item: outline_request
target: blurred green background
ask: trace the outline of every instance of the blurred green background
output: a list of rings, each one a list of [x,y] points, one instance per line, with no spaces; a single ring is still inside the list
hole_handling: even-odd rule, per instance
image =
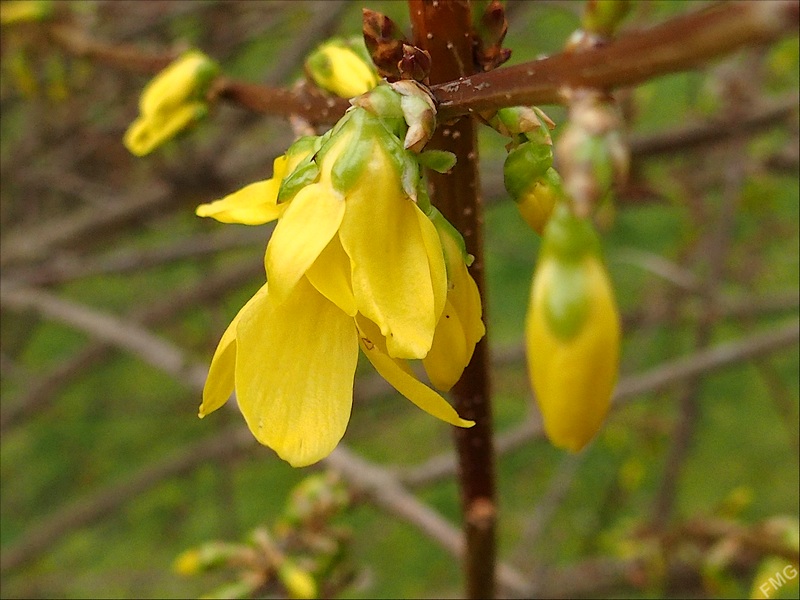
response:
[[[4,560],[24,558],[2,571],[2,597],[193,597],[216,589],[230,572],[182,578],[172,567],[180,552],[213,539],[236,541],[279,518],[290,489],[312,471],[291,469],[265,448],[224,440],[242,419],[232,410],[197,420],[198,394],[177,378],[114,348],[86,350],[96,343],[85,333],[31,310],[2,307],[2,408],[0,544]],[[191,364],[206,365],[226,324],[264,280],[260,266],[269,230],[196,219],[193,208],[270,175],[272,161],[293,139],[288,123],[222,104],[198,129],[142,160],[130,156],[120,142],[148,77],[66,55],[31,23],[2,31],[1,144],[2,286],[26,285],[77,305],[124,318],[139,314],[148,330],[179,348]],[[798,42],[797,38],[741,53],[697,71],[664,77],[619,95],[634,148],[632,182],[602,214],[603,245],[625,323],[621,383],[709,346],[742,343],[797,322],[799,272],[797,140]],[[798,350],[796,341],[691,379],[627,398],[586,451],[572,459],[539,438],[525,440],[499,455],[499,557],[533,579],[543,570],[647,556],[640,578],[625,577],[585,595],[726,597],[746,595],[764,552],[724,562],[717,538],[697,540],[680,528],[683,522],[720,520],[752,532],[777,515],[798,519]],[[86,33],[104,42],[136,45],[147,53],[195,45],[220,61],[226,74],[254,82],[289,84],[302,75],[302,57],[327,35],[358,35],[362,5],[383,12],[409,31],[405,2],[86,2],[59,4]],[[486,128],[480,138],[486,216],[489,338],[494,357],[495,424],[500,438],[535,414],[521,351],[523,324],[538,242],[502,191],[503,138]],[[334,520],[351,531],[347,557],[356,575],[341,597],[455,597],[461,590],[458,560],[411,525],[361,501]],[[451,448],[451,431],[377,383],[368,365],[360,365],[353,416],[343,443],[364,457],[404,473]],[[578,25],[581,2],[511,2],[506,46],[514,50],[510,65],[558,51]],[[660,152],[648,151],[645,142],[664,133],[710,122],[720,129],[795,103],[735,139]],[[418,497],[458,524],[458,488],[451,476],[414,488]],[[637,2],[622,31],[647,27],[702,3]],[[663,490],[667,467],[681,423],[691,431],[677,477]],[[647,534],[661,501],[675,495],[668,540]],[[699,575],[677,590],[668,576],[672,559],[691,564]],[[710,304],[704,284],[716,267],[720,273]],[[566,120],[564,108],[543,107],[559,126]]]

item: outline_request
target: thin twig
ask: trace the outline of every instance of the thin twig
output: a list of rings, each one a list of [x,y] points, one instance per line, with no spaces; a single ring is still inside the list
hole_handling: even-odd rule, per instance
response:
[[[206,375],[206,370],[188,362],[183,352],[172,344],[134,324],[94,309],[61,299],[53,294],[40,290],[21,287],[12,287],[6,283],[0,290],[0,298],[5,307],[18,310],[36,310],[43,316],[74,327],[101,341],[111,344],[136,356],[144,362],[173,376],[180,381],[188,382],[202,390]]]
[[[47,372],[28,379],[34,382],[13,405],[4,401],[0,416],[0,432],[4,432],[33,415],[39,413],[47,407],[49,401],[58,391],[79,375],[108,357],[109,344],[102,341],[94,341],[77,353]],[[202,302],[217,298],[230,290],[263,273],[263,261],[257,260],[250,264],[244,264],[216,273],[211,273],[200,282],[192,287],[182,289],[151,305],[135,310],[127,319],[141,326],[151,327],[168,321],[181,311]]]
[[[778,351],[797,344],[800,339],[800,321],[795,320],[791,323],[765,332],[759,332],[735,341],[720,344],[666,363],[640,374],[624,376],[618,384],[613,399],[613,409],[617,410],[635,398],[666,389],[689,379]],[[399,470],[400,480],[410,487],[422,486],[453,475],[456,470],[454,454],[450,452],[433,457],[420,465]],[[540,415],[537,411],[525,422],[498,435],[496,445],[498,454],[504,454],[543,436],[544,432]]]

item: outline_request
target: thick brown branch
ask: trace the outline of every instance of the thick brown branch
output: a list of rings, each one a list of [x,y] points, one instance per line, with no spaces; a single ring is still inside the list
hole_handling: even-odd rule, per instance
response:
[[[686,70],[745,46],[773,41],[787,35],[796,35],[800,14],[800,6],[797,1],[766,0],[750,0],[743,2],[724,2],[699,12],[677,17],[651,29],[623,36],[603,47],[579,53],[564,52],[541,60],[508,67],[433,86],[432,90],[440,105],[440,116],[445,118],[512,105],[555,104],[563,102],[562,89],[586,87],[608,89],[639,84],[660,75]]]
[[[486,336],[476,347],[472,359],[453,390],[456,409],[463,418],[474,420],[476,425],[469,429],[459,429],[454,433],[459,461],[459,479],[466,546],[463,565],[466,581],[466,595],[470,598],[494,598],[496,547],[495,537],[496,519],[495,479],[488,344]],[[455,167],[447,174],[427,173],[431,200],[464,237],[468,253],[476,257],[470,271],[478,286],[485,305],[483,219],[477,160],[476,126],[472,119],[461,118],[438,129],[430,144],[434,148],[451,151],[458,157]],[[474,71],[469,1],[442,2],[426,0],[408,0],[415,44],[431,55],[430,82],[435,83],[470,75]]]

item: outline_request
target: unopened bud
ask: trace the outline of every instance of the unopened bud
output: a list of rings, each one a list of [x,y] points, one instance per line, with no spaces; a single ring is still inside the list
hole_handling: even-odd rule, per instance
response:
[[[599,430],[610,405],[611,395],[617,378],[620,338],[620,324],[612,287],[598,253],[598,242],[589,222],[576,218],[562,202],[545,229],[543,246],[534,278],[526,323],[526,340],[529,372],[548,437],[554,445],[575,452],[583,448]]]
[[[292,560],[285,559],[278,569],[278,577],[288,591],[291,598],[300,599],[312,599],[317,598],[318,594],[317,586],[313,577],[306,571],[297,566]]]
[[[351,98],[367,92],[378,84],[379,78],[376,69],[369,59],[363,46],[363,40],[358,39],[347,41],[340,39],[332,39],[320,45],[305,61],[306,72],[316,85],[343,98]]]

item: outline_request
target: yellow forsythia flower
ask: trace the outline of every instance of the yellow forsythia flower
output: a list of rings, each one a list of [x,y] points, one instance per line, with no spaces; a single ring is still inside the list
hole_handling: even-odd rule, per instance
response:
[[[620,337],[620,323],[611,285],[599,255],[599,244],[590,224],[573,216],[565,204],[560,204],[545,231],[543,247],[534,278],[526,323],[526,338],[529,373],[548,437],[554,445],[575,452],[581,450],[598,431],[607,413],[618,372]]]
[[[474,423],[461,419],[447,401],[416,378],[405,360],[425,358],[431,352],[448,299],[466,316],[472,348],[481,313],[460,306],[474,301],[463,273],[455,269],[450,278],[462,292],[448,298],[448,267],[438,230],[415,200],[420,182],[418,164],[399,139],[402,131],[391,132],[380,118],[356,106],[327,135],[307,140],[276,163],[275,176],[252,193],[243,191],[199,208],[197,212],[228,222],[254,223],[279,218],[264,256],[268,282],[245,305],[223,335],[212,360],[200,410],[201,418],[224,405],[235,388],[239,408],[255,437],[294,466],[307,466],[327,456],[343,436],[351,412],[353,383],[359,347],[382,376],[403,395],[425,411],[453,425],[468,427]],[[472,351],[455,358],[462,370]]]
[[[560,176],[551,166],[544,174],[531,182],[516,200],[517,207],[522,217],[532,229],[541,235],[550,217],[557,202],[562,196]]]
[[[350,43],[340,39],[333,39],[322,44],[306,59],[305,66],[307,72],[316,85],[343,98],[350,98],[363,94],[375,87],[379,83],[380,79],[374,66],[366,51],[363,40],[357,40]]]
[[[201,52],[193,50],[184,54],[158,74],[143,90],[139,104],[140,115],[127,130],[124,137],[124,145],[135,155],[144,156],[185,129],[206,115],[208,111],[205,95],[211,82],[219,71],[218,65]]]
[[[552,213],[556,203],[563,195],[561,179],[552,166],[553,159],[552,146],[536,139],[531,141],[526,141],[510,151],[504,164],[504,183],[507,190],[516,203],[521,215],[531,228],[541,235]]]

